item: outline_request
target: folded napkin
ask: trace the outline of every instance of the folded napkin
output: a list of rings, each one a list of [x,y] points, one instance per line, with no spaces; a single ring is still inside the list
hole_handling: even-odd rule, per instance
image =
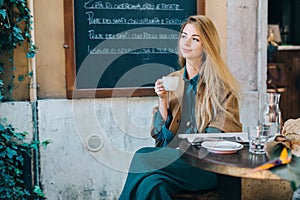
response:
[[[276,146],[279,144],[281,144],[288,148],[294,156],[299,157],[300,157],[300,118],[296,119],[293,119],[287,120],[284,124],[282,132],[282,134],[275,137],[274,141],[271,141],[267,143],[266,150],[267,156],[272,157],[272,155]]]
[[[283,147],[282,149],[279,157],[271,160],[266,163],[255,168],[251,171],[257,171],[261,170],[268,169],[281,165],[290,163],[292,159],[292,155],[290,151],[288,151],[286,147]]]

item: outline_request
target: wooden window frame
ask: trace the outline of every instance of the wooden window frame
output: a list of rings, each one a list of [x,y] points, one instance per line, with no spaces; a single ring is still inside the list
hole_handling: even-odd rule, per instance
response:
[[[65,40],[64,42],[66,66],[66,95],[68,99],[85,98],[94,98],[117,97],[129,97],[152,96],[156,96],[156,94],[152,88],[142,87],[120,88],[106,88],[84,89],[77,89],[75,84],[76,78],[75,46],[74,11],[74,0],[64,0],[64,30]],[[205,14],[205,0],[197,0],[197,14]]]

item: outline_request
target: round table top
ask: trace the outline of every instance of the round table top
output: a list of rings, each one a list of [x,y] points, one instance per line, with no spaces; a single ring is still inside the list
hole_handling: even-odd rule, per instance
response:
[[[232,154],[217,154],[209,152],[205,148],[201,147],[197,147],[192,145],[188,142],[183,139],[178,148],[183,152],[182,159],[188,163],[196,167],[212,172],[231,176],[247,178],[263,179],[280,180],[281,178],[269,170],[252,171],[254,170],[252,169],[268,161],[266,154],[259,155],[248,152],[248,146],[244,144],[244,148]]]

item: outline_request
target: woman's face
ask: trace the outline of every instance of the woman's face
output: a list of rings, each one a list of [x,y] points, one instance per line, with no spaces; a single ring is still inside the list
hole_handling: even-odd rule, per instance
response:
[[[179,44],[180,51],[183,57],[188,60],[189,59],[200,59],[201,61],[203,50],[202,42],[200,40],[200,34],[195,28],[193,24],[189,24],[189,23],[185,25],[185,26],[180,37]]]

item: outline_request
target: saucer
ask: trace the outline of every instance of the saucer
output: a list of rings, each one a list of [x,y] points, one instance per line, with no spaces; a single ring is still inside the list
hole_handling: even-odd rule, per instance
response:
[[[230,154],[234,153],[239,150],[243,149],[243,145],[239,143],[230,141],[204,141],[201,145],[202,147],[207,149],[210,152],[218,154]]]

